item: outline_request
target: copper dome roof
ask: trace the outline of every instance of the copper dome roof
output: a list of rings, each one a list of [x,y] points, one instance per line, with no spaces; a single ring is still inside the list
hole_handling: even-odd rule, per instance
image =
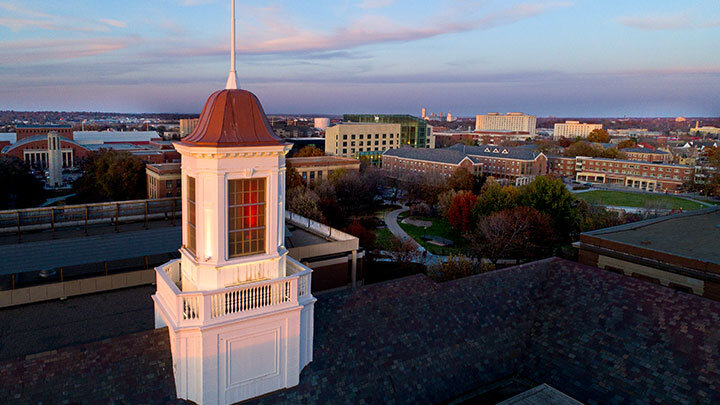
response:
[[[192,132],[180,141],[184,144],[190,146],[225,147],[278,145],[285,143],[274,134],[260,103],[254,94],[245,90],[233,89],[226,89],[215,92],[211,95],[204,106],[197,125]]]

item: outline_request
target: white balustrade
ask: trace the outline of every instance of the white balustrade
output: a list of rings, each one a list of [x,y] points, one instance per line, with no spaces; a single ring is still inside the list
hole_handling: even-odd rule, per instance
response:
[[[283,307],[297,305],[299,297],[305,297],[311,294],[311,269],[288,257],[287,266],[287,277],[260,281],[212,291],[182,292],[178,287],[181,275],[179,260],[172,261],[156,269],[157,285],[156,301],[177,326],[198,326],[252,315],[260,311],[279,309]]]

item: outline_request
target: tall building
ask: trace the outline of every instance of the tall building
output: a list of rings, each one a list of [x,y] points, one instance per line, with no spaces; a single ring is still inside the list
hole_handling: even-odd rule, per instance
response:
[[[195,118],[196,119],[180,119],[179,123],[180,127],[180,136],[183,137],[191,133],[194,129],[198,123],[199,119]]]
[[[567,121],[564,123],[556,123],[554,127],[554,139],[567,138],[575,138],[579,137],[583,138],[587,138],[592,131],[596,129],[602,129],[602,124],[595,124],[581,123],[578,121]]]
[[[314,118],[314,128],[321,130],[325,130],[329,125],[330,120],[328,119],[330,118],[322,117],[318,117]]]
[[[531,137],[535,137],[536,123],[536,116],[524,114],[519,112],[502,114],[496,112],[476,116],[476,131],[491,131],[496,130],[519,132],[527,132]]]
[[[400,136],[401,145],[422,148],[430,147],[429,142],[433,128],[423,119],[408,115],[385,115],[363,114],[345,114],[343,120],[347,122],[372,123],[381,123],[400,124],[401,127]]]
[[[424,106],[421,110],[421,118],[425,119],[427,115],[426,116],[427,111],[425,107]]]
[[[396,123],[343,123],[332,125],[326,129],[325,138],[325,154],[354,158],[367,158],[374,162],[378,162],[383,152],[389,149],[398,148],[401,144],[401,125]]]

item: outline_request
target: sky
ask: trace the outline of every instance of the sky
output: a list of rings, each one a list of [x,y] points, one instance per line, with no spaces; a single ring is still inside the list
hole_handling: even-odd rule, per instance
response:
[[[257,94],[268,114],[419,113],[422,107],[463,117],[494,111],[520,111],[541,116],[577,117],[660,116],[720,116],[720,2],[716,0],[589,0],[555,1],[533,0],[317,0],[253,1],[237,0],[238,85]],[[224,87],[229,67],[230,0],[0,0],[0,109],[35,110],[199,113],[209,94]]]

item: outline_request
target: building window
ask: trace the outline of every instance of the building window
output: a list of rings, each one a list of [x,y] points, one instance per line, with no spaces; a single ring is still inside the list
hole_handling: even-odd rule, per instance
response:
[[[196,253],[196,189],[195,178],[187,176],[187,211],[188,209],[187,218],[187,244],[186,248],[194,254]]]
[[[172,180],[166,180],[166,188],[167,190],[171,190],[173,185],[173,184]]]
[[[262,179],[251,179],[229,180],[228,185],[228,256],[232,258],[265,252],[265,232],[266,180]]]

